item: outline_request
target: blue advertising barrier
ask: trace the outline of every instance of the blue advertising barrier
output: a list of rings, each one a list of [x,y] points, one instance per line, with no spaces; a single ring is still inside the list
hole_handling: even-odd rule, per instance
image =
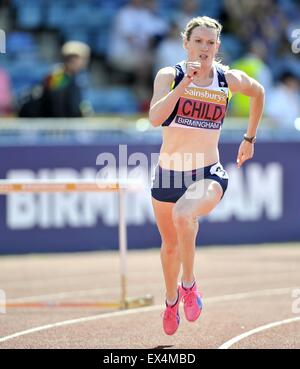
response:
[[[197,241],[198,245],[223,244],[237,244],[291,241],[300,241],[300,194],[299,187],[300,177],[299,164],[300,142],[261,142],[256,145],[255,157],[238,170],[235,163],[239,143],[224,142],[220,147],[222,163],[229,175],[229,183],[227,192],[219,205],[208,217],[200,220],[200,229]],[[113,249],[118,249],[118,220],[117,195],[113,193],[29,193],[23,194],[15,193],[0,197],[0,253],[59,252]],[[68,145],[12,146],[0,147],[0,178],[93,178],[106,168],[107,163],[115,157],[121,168],[127,168],[128,176],[138,176],[143,179],[147,188],[127,195],[128,248],[136,249],[160,247],[160,238],[152,211],[148,174],[150,170],[151,154],[159,152],[159,144],[137,144],[131,143],[127,148],[116,145]],[[144,153],[148,160],[148,168],[141,169],[135,161],[134,153]],[[101,160],[96,161],[99,154],[105,154]],[[120,150],[122,164],[118,162]]]

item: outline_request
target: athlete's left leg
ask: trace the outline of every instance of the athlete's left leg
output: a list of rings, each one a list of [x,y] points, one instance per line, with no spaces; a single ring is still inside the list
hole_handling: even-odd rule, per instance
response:
[[[183,273],[182,276],[182,281],[188,284],[192,282],[195,278],[194,273],[195,243],[199,226],[198,223],[198,217],[207,215],[216,207],[223,195],[223,189],[219,183],[210,179],[204,179],[201,185],[202,185],[201,191],[197,190],[199,196],[195,196],[196,192],[195,191],[199,185],[197,182],[191,185],[180,199],[176,203],[173,209],[173,220],[176,230],[179,250]]]
[[[223,189],[219,183],[210,179],[205,179],[201,182],[197,182],[190,186],[184,195],[178,200],[173,209],[173,220],[177,234],[178,246],[183,269],[182,281],[182,285],[179,290],[184,303],[184,310],[186,319],[192,322],[197,320],[201,313],[203,306],[201,296],[196,285],[194,271],[195,247],[195,242],[198,229],[198,221],[197,217],[206,215],[214,209],[222,197],[223,193]]]

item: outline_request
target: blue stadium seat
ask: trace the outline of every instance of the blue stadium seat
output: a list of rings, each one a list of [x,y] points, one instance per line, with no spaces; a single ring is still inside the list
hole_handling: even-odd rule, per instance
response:
[[[85,43],[90,44],[90,36],[88,31],[84,28],[80,28],[76,27],[77,28],[69,27],[64,27],[62,31],[61,29],[61,34],[63,39],[65,42],[68,41],[73,40],[80,41]]]
[[[85,27],[87,28],[89,23],[90,23],[91,12],[90,7],[86,4],[82,4],[70,9],[68,9],[68,16],[65,16],[64,22],[61,25],[61,27]]]
[[[105,56],[107,52],[109,40],[109,34],[100,32],[94,32],[90,34],[90,45],[92,49],[92,50],[95,54]]]
[[[116,14],[117,9],[115,5],[113,6],[107,4],[105,5],[98,9],[99,8],[92,8],[91,24],[89,21],[89,23],[95,27],[101,28],[101,30],[107,33],[110,31],[110,28],[112,24],[112,20],[113,20]]]
[[[36,84],[40,83],[43,79],[49,72],[51,70],[51,66],[48,63],[38,62],[34,64],[30,63],[26,63],[19,61],[12,64],[8,66],[7,71],[10,76],[12,83],[13,89],[16,95],[19,95],[20,93]]]
[[[94,6],[97,6],[102,8],[106,6],[110,6],[115,8],[116,9],[126,5],[128,2],[128,0],[116,0],[112,1],[102,0],[90,0],[90,4]]]
[[[47,14],[44,21],[46,26],[50,28],[59,28],[64,22],[66,18],[68,13],[68,9],[65,3],[63,1],[59,4],[54,2],[55,3],[50,3],[48,7],[47,8]]]
[[[300,8],[296,1],[294,0],[278,0],[278,4],[279,6],[284,12],[288,17],[291,20],[299,20],[300,12]]]
[[[206,15],[210,17],[217,18],[217,20],[219,16],[221,11],[223,1],[217,0],[210,0],[208,1],[200,1],[199,4],[200,4],[199,9],[199,13],[202,15]]]
[[[114,88],[91,89],[86,93],[85,97],[91,104],[93,108],[96,113],[133,113],[137,112],[138,108],[136,99],[131,89],[124,87],[116,87]]]
[[[272,62],[272,70],[273,74],[277,79],[283,72],[288,71],[294,74],[300,81],[300,60],[292,57],[293,56],[286,56],[281,59],[277,59],[277,60]]]
[[[239,40],[234,36],[230,34],[222,34],[221,37],[221,43],[220,54],[226,58],[225,62],[230,64],[233,60],[237,59],[243,52],[243,46]]]
[[[33,29],[38,27],[42,24],[43,14],[43,8],[40,6],[34,6],[30,3],[31,4],[25,4],[17,10],[17,21],[19,26],[24,29]]]
[[[0,59],[0,69],[6,70],[8,73],[9,69],[9,68],[11,64],[11,60],[8,56],[8,54],[3,54]]]
[[[82,29],[100,29],[105,32],[108,32],[111,20],[115,14],[115,8],[110,6],[106,6],[101,8],[88,6],[88,4],[82,4],[77,6],[72,9],[68,10],[68,16],[59,25],[59,27],[62,31],[64,28],[74,28],[79,27]]]
[[[16,31],[18,32],[13,32],[7,35],[7,52],[12,55],[28,52],[35,52],[37,49],[37,44],[32,34],[30,33]]]

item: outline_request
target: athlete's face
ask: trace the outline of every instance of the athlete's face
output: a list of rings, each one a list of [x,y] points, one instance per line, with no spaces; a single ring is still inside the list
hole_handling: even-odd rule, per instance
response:
[[[215,29],[198,26],[198,27],[194,28],[191,34],[190,40],[184,40],[184,46],[187,51],[188,55],[188,60],[193,61],[200,61],[203,66],[211,66],[220,46],[220,42],[218,41],[217,30]]]

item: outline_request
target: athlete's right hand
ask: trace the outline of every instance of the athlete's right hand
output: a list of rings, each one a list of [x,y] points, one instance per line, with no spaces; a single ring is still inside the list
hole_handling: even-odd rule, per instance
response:
[[[201,62],[197,61],[192,61],[194,62],[187,62],[186,65],[186,74],[191,77],[195,76],[200,70],[201,68]]]
[[[186,65],[186,71],[183,83],[187,85],[190,84],[193,80],[194,78],[200,70],[201,66],[201,62],[195,61],[193,62],[187,62]]]

